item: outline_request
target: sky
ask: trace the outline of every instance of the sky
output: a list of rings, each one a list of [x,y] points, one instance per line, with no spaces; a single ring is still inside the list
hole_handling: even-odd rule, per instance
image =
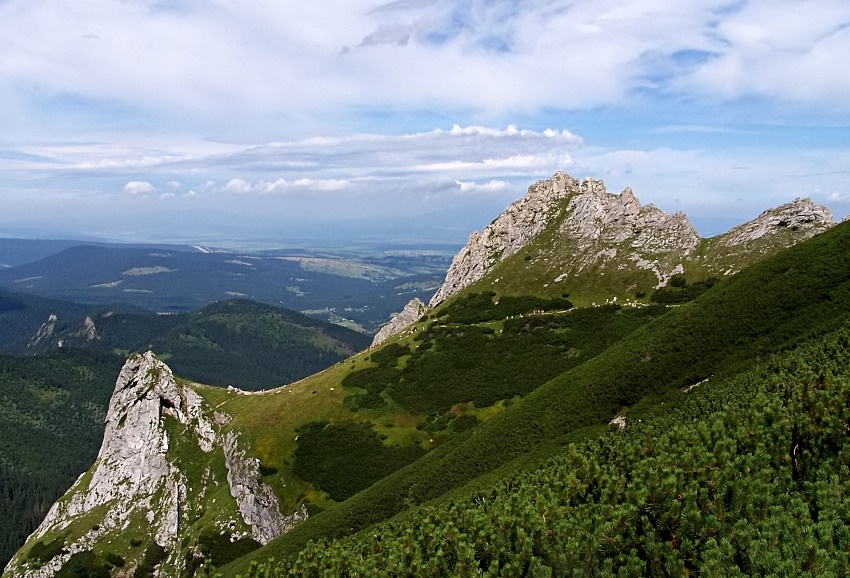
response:
[[[630,186],[643,204],[651,203],[668,212],[685,211],[702,236],[712,236],[758,215],[762,210],[804,196],[829,207],[838,221],[850,213],[850,5],[846,0],[501,0],[330,0],[314,2],[199,0],[0,0],[0,237],[94,238],[137,242],[199,242],[224,245],[316,244],[323,240],[463,244],[472,230],[481,230],[532,183],[562,170],[579,179],[602,179],[611,193]]]

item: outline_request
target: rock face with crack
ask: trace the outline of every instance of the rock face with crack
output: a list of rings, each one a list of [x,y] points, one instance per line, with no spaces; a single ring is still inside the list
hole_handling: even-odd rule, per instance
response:
[[[150,352],[130,357],[121,370],[106,414],[104,439],[94,465],[76,481],[73,487],[52,507],[39,527],[7,566],[5,576],[53,576],[75,554],[123,540],[126,532],[139,534],[136,539],[164,552],[157,568],[158,575],[168,576],[183,572],[195,554],[201,555],[196,546],[198,537],[204,532],[227,533],[232,541],[249,538],[263,545],[307,516],[304,508],[288,516],[281,513],[276,493],[262,481],[258,461],[240,448],[238,431],[221,432],[229,419],[210,408],[190,384],[176,380],[168,367]],[[62,539],[62,548],[47,561],[26,555],[36,542],[47,543]],[[226,483],[232,501],[222,501],[218,489]],[[136,560],[128,560],[130,566],[140,563],[144,550]],[[206,512],[215,504],[215,516]]]

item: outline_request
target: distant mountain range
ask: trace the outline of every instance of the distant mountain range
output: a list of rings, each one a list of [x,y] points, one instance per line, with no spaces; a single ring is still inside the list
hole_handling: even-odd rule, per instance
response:
[[[367,332],[373,332],[413,296],[428,297],[439,284],[449,260],[448,253],[431,250],[406,252],[388,249],[382,256],[365,256],[351,252],[263,251],[252,253],[240,253],[198,246],[76,245],[66,246],[69,242],[30,242],[0,239],[0,255],[15,266],[0,268],[0,287],[15,293],[25,293],[58,300],[101,305],[126,303],[157,312],[184,312],[198,309],[213,302],[236,298],[246,298],[292,309]]]

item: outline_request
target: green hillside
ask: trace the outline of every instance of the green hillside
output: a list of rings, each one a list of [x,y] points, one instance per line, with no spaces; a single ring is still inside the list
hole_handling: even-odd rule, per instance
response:
[[[850,562],[850,509],[848,505],[850,454],[847,423],[850,418],[850,326],[845,326],[790,351],[767,358],[759,367],[733,377],[716,379],[677,399],[668,398],[664,412],[643,413],[643,420],[631,417],[624,432],[612,426],[592,439],[567,445],[539,469],[515,473],[440,504],[413,509],[404,516],[343,540],[310,542],[295,558],[253,566],[248,575],[265,578],[280,576],[476,576],[644,576],[697,575],[720,576],[788,575],[801,576],[845,575]]]
[[[616,414],[662,413],[661,402],[676,401],[682,388],[708,380],[709,385],[754,367],[771,355],[789,351],[806,340],[843,326],[850,310],[850,229],[845,224],[751,267],[727,281],[719,283],[691,303],[670,308],[666,314],[615,342],[600,354],[559,375],[466,433],[456,436],[412,464],[387,477],[344,502],[315,515],[249,558],[261,561],[272,555],[279,559],[295,556],[310,540],[343,537],[420,504],[433,500],[499,468],[527,468],[542,460],[568,441],[595,437]],[[383,392],[391,397],[392,387]]]
[[[369,336],[282,308],[243,300],[230,300],[188,314],[168,315],[123,312],[110,307],[91,314],[98,337],[89,341],[80,321],[59,323],[35,346],[23,351],[44,350],[33,356],[0,356],[0,508],[0,517],[7,521],[0,534],[0,565],[4,565],[39,523],[50,506],[93,461],[102,438],[104,413],[119,370],[129,352],[153,349],[185,378],[221,386],[234,385],[248,390],[291,382],[322,370],[369,345]],[[1,303],[11,318],[31,317],[34,323],[47,318],[47,311],[62,312],[62,319],[82,314],[84,306],[46,300],[31,296],[3,294]]]

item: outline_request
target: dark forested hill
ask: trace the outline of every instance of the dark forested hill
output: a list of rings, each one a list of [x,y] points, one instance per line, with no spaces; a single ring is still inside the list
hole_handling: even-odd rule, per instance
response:
[[[0,303],[8,307],[6,318],[20,328],[31,317],[29,334],[6,346],[7,353],[31,354],[61,347],[76,347],[113,353],[125,357],[130,353],[152,350],[169,362],[176,372],[185,378],[217,386],[233,385],[243,389],[269,388],[296,380],[321,370],[367,347],[371,338],[362,333],[286,309],[242,299],[236,299],[213,304],[192,313],[159,315],[125,306],[90,307],[86,315],[81,313],[82,306],[40,299],[35,297],[5,294],[0,296]],[[35,318],[49,310],[61,311],[61,317],[54,314],[39,326]]]
[[[103,424],[107,403],[123,360],[112,354],[63,349],[33,357],[15,357],[0,355],[0,518],[4,522],[0,527],[0,566],[2,566],[40,522],[50,506],[94,459],[103,434]]]
[[[93,460],[102,437],[104,413],[120,367],[129,352],[153,349],[182,377],[214,385],[234,385],[244,389],[259,389],[281,385],[317,372],[368,346],[370,336],[289,310],[246,300],[223,301],[191,313],[162,315],[145,312],[130,313],[106,307],[72,322],[66,320],[73,315],[82,315],[83,307],[29,296],[2,294],[0,317],[14,318],[19,327],[22,319],[32,318],[33,325],[48,311],[59,312],[63,320],[40,332],[41,339],[18,340],[18,351],[31,353],[27,356],[0,355],[0,518],[7,522],[0,533],[0,567],[35,528],[53,502]]]

